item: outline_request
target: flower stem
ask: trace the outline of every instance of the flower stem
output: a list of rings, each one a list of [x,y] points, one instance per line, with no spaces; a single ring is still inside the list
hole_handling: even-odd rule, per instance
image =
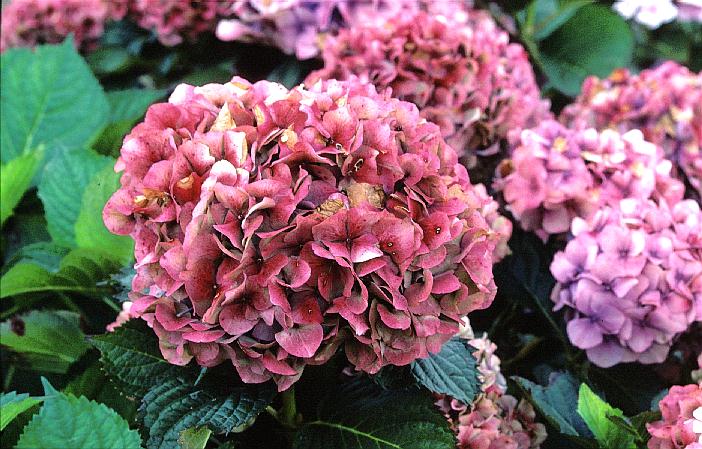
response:
[[[282,392],[281,396],[282,400],[282,407],[278,414],[280,422],[286,427],[292,429],[296,428],[299,422],[296,407],[294,386]]]

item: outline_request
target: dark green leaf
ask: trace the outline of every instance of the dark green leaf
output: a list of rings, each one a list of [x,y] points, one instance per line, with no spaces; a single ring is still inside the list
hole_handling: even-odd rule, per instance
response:
[[[534,383],[526,379],[516,376],[512,378],[527,396],[532,403],[556,429],[565,435],[591,437],[592,433],[588,429],[585,423],[576,410],[576,406],[578,399],[578,381],[568,373],[552,373],[549,384],[545,387]]]
[[[446,420],[435,407],[432,398],[417,390],[402,390],[392,391],[386,390],[364,379],[360,379],[342,386],[320,403],[317,419],[304,425],[298,432],[293,443],[294,449],[392,449],[455,449],[456,442]]]
[[[131,387],[135,393],[145,392],[152,387],[159,385],[167,380],[183,374],[188,369],[168,363],[161,355],[155,335],[142,322],[129,322],[112,332],[92,338],[91,343],[101,351],[101,360],[107,372],[123,383]]]
[[[25,315],[20,315],[0,324],[0,338],[2,345],[23,356],[35,370],[51,372],[65,373],[70,365],[83,355],[89,347],[79,326],[80,316],[72,312],[62,311],[42,311],[34,310]]]
[[[130,60],[130,55],[128,51],[121,47],[109,46],[104,46],[89,54],[86,59],[89,65],[94,72],[99,75],[102,75],[118,73],[128,68]]]
[[[26,191],[30,186],[43,158],[43,150],[35,150],[19,156],[0,166],[0,225],[4,224],[6,219],[10,217]]]
[[[89,145],[107,121],[108,104],[101,87],[84,61],[76,51],[71,39],[67,39],[63,44],[38,46],[33,50],[21,48],[7,50],[0,58],[2,89],[0,106],[2,119],[0,123],[0,160],[6,162],[44,144],[48,155],[58,147],[75,148]]]
[[[102,367],[101,363],[96,361],[78,376],[74,379],[63,389],[63,393],[78,396],[84,396],[88,399],[104,404],[114,410],[128,422],[133,422],[136,417],[138,402],[131,394],[131,389],[125,388],[119,383],[109,378]]]
[[[472,350],[465,339],[455,338],[445,344],[439,354],[431,354],[428,358],[415,360],[412,364],[412,372],[417,381],[433,392],[449,395],[465,404],[471,404],[480,389],[475,358],[472,354]]]
[[[14,392],[0,394],[0,431],[4,430],[7,425],[11,422],[19,415],[42,401],[42,399],[38,398],[30,397],[29,394],[18,394]]]
[[[115,412],[104,405],[91,401],[84,397],[77,398],[72,395],[66,395],[58,392],[44,378],[45,397],[44,404],[40,411],[25,428],[16,447],[20,449],[53,448],[90,449],[137,449],[141,447],[140,437],[137,432],[129,429],[128,423]]]
[[[27,245],[22,248],[8,261],[7,265],[12,266],[21,263],[34,264],[49,272],[54,273],[58,270],[62,259],[70,252],[70,248],[53,243],[47,242],[39,242]]]
[[[583,80],[590,75],[606,77],[616,68],[628,66],[632,60],[634,45],[633,36],[626,21],[608,7],[600,5],[590,5],[580,8],[574,16],[544,40],[536,58],[540,63],[551,85],[567,95],[574,96],[578,94]]]
[[[80,211],[75,223],[75,239],[79,247],[86,248],[95,248],[107,252],[126,265],[133,259],[134,242],[130,237],[111,234],[105,226],[102,217],[102,211],[106,202],[119,186],[119,176],[110,165],[97,172],[87,185],[83,194]]]
[[[576,14],[579,9],[586,5],[593,3],[594,0],[534,0],[529,6],[527,14],[533,17],[533,22],[530,29],[524,30],[529,38],[538,41],[546,38]]]
[[[634,438],[631,432],[623,430],[609,418],[615,418],[623,421],[624,416],[622,411],[613,407],[596,395],[585,383],[580,385],[577,407],[578,412],[594,435],[600,446],[606,449],[635,449]]]
[[[215,433],[222,434],[233,432],[241,432],[252,424],[258,414],[268,406],[274,397],[275,391],[271,385],[248,385],[230,388],[228,394],[218,394],[203,388],[197,387],[179,378],[170,378],[152,388],[144,397],[141,411],[148,434],[147,449],[168,449],[177,447],[179,437],[182,431],[192,427],[206,426]]]

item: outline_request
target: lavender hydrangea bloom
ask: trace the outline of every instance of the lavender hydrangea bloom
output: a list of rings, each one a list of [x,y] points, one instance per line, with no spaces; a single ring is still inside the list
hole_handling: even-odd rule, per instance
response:
[[[552,295],[557,310],[565,307],[568,336],[574,345],[586,351],[589,359],[598,366],[609,367],[622,362],[661,363],[665,358],[676,337],[687,330],[692,323],[702,321],[702,215],[698,204],[691,200],[680,201],[671,207],[663,200],[656,201],[629,197],[614,205],[605,205],[587,222],[579,217],[573,222],[574,237],[563,251],[556,254],[551,265],[551,271],[558,282]]]
[[[244,382],[257,383],[273,379],[283,391],[299,378],[306,364],[324,364],[342,344],[351,363],[359,370],[374,373],[386,364],[403,365],[437,351],[456,331],[467,313],[490,306],[496,290],[491,270],[497,237],[483,214],[490,201],[474,189],[454,150],[443,141],[437,126],[423,120],[415,106],[377,93],[373,87],[352,79],[345,82],[329,81],[288,91],[281,85],[264,81],[252,85],[239,77],[229,83],[198,86],[180,85],[167,103],[151,105],[144,120],[126,137],[115,169],[123,172],[120,189],[111,197],[102,214],[110,231],[134,237],[137,274],[134,279],[130,314],[146,320],[159,338],[161,352],[170,363],[212,366],[230,359]]]

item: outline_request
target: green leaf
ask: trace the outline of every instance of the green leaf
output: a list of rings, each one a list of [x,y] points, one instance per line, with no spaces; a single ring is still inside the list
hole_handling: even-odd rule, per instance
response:
[[[433,392],[449,395],[465,404],[471,404],[480,389],[475,358],[473,357],[471,348],[465,339],[455,338],[445,344],[440,352],[436,354],[431,354],[428,358],[416,360],[412,365],[412,372],[417,381]]]
[[[84,396],[89,399],[102,403],[114,410],[129,422],[135,422],[138,404],[137,399],[133,397],[130,390],[123,392],[122,385],[109,378],[102,368],[101,363],[97,361],[91,365],[77,377],[67,384],[63,391],[66,394],[72,394],[76,396]]]
[[[448,423],[435,407],[430,396],[418,390],[386,390],[364,379],[341,386],[335,393],[323,399],[319,406],[317,419],[304,425],[297,433],[293,445],[294,449],[425,449],[454,449],[456,445],[455,439],[448,427]]]
[[[635,449],[634,439],[631,433],[623,430],[607,417],[615,417],[623,419],[624,415],[622,411],[613,407],[596,395],[585,383],[580,385],[577,407],[578,412],[594,435],[599,444],[606,449]]]
[[[137,121],[141,119],[149,106],[164,96],[166,92],[165,90],[139,89],[129,89],[125,90],[108,92],[107,96],[110,106],[110,112],[109,123],[102,132],[95,145],[95,146],[101,153],[112,154],[118,152],[121,146],[123,139]]]
[[[582,83],[587,76],[592,75],[606,77],[616,68],[628,66],[632,61],[634,46],[633,35],[626,21],[608,7],[600,5],[588,5],[579,9],[576,14],[543,41],[538,55],[534,55],[548,78],[551,85],[567,95],[575,96],[579,93]]]
[[[579,9],[588,4],[592,4],[594,0],[535,0],[528,6],[527,15],[533,17],[530,28],[523,30],[529,38],[538,41],[545,39],[576,14]]]
[[[42,399],[30,397],[28,393],[18,394],[14,392],[0,394],[0,431],[4,430],[7,425],[11,422],[19,415],[42,401]]]
[[[97,336],[91,339],[92,344],[101,352],[101,361],[108,373],[137,392],[143,393],[167,380],[183,374],[186,369],[169,363],[163,358],[158,347],[157,339],[151,330],[145,327],[143,323],[130,321],[116,329],[115,332]]]
[[[123,71],[129,67],[130,55],[126,49],[114,46],[104,46],[89,54],[86,58],[87,62],[96,75],[102,75],[118,73]]]
[[[15,253],[11,259],[6,263],[9,267],[20,263],[33,264],[38,266],[49,272],[55,273],[59,268],[61,260],[70,252],[70,248],[49,242],[37,242],[25,246]]]
[[[84,61],[76,51],[72,39],[67,39],[63,44],[38,46],[33,50],[21,48],[8,50],[0,56],[2,87],[0,106],[1,121],[0,126],[0,160],[6,162],[44,144],[49,155],[58,147],[75,148],[89,145],[106,122],[108,114],[108,104],[101,87]]]
[[[549,381],[549,385],[545,387],[534,383],[526,379],[516,376],[512,378],[527,396],[530,401],[559,432],[566,435],[588,437],[592,436],[582,418],[577,414],[574,406],[578,400],[577,388],[578,384],[577,380],[568,373],[553,373]]]
[[[84,397],[78,397],[57,392],[46,380],[42,379],[46,395],[43,406],[40,411],[25,428],[17,444],[16,449],[54,448],[93,449],[97,448],[106,449],[134,449],[141,448],[141,442],[138,432],[129,429],[128,423],[115,412],[103,404],[91,401]]]
[[[90,249],[77,249],[72,251],[61,261],[58,272],[53,275],[38,265],[31,263],[20,263],[14,266],[0,278],[0,298],[4,298],[29,293],[44,293],[53,292],[76,293],[88,296],[98,297],[110,292],[110,287],[104,281],[108,279],[112,273],[119,271],[120,265],[109,254]]]
[[[214,433],[221,434],[243,431],[250,426],[258,414],[270,404],[276,391],[270,384],[260,385],[248,385],[228,388],[228,394],[218,394],[204,388],[196,387],[180,378],[170,378],[153,387],[144,397],[141,411],[144,418],[144,427],[148,429],[149,437],[147,443],[149,449],[164,449],[177,447],[179,437],[184,430],[193,427],[208,426]]]
[[[94,175],[88,184],[83,194],[80,211],[75,224],[75,239],[79,247],[86,248],[96,248],[109,253],[126,265],[132,260],[134,247],[133,240],[127,236],[114,235],[107,230],[102,219],[102,211],[105,204],[113,193],[118,189],[120,177],[110,165]]]
[[[29,363],[33,369],[50,372],[65,373],[70,365],[81,357],[89,347],[79,326],[80,316],[76,313],[64,311],[42,311],[36,310],[13,318],[0,324],[0,338],[2,345],[22,355]]]
[[[74,227],[81,209],[81,199],[85,190],[93,176],[104,168],[115,163],[111,158],[99,155],[91,150],[83,149],[70,150],[60,149],[54,156],[44,169],[38,188],[38,195],[43,204],[50,234],[54,242],[68,246],[76,246],[75,232]]]
[[[212,432],[206,427],[195,428],[197,427],[192,427],[181,431],[178,440],[179,449],[205,449],[210,436]]]
[[[12,215],[14,209],[20,201],[28,188],[29,188],[43,158],[43,150],[34,150],[13,159],[9,162],[0,166],[0,225],[4,224],[6,219]]]

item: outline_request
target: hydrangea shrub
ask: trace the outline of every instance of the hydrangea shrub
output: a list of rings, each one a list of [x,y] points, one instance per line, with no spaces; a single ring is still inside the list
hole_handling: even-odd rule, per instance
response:
[[[179,85],[167,103],[150,106],[144,121],[126,137],[116,169],[123,172],[121,186],[104,208],[104,221],[112,232],[132,235],[136,243],[137,273],[133,285],[137,297],[130,311],[146,320],[158,335],[163,356],[172,363],[184,365],[194,358],[200,365],[211,366],[230,359],[244,382],[263,382],[273,377],[281,390],[290,386],[301,374],[305,365],[324,363],[341,344],[354,367],[373,374],[386,364],[403,365],[437,350],[457,331],[461,319],[469,312],[489,306],[496,292],[491,270],[497,237],[481,212],[489,199],[473,188],[453,149],[442,140],[438,126],[422,119],[415,105],[393,99],[354,79],[345,82],[329,81],[288,91],[280,85],[264,81],[252,84],[235,77],[230,83],[199,86]]]

